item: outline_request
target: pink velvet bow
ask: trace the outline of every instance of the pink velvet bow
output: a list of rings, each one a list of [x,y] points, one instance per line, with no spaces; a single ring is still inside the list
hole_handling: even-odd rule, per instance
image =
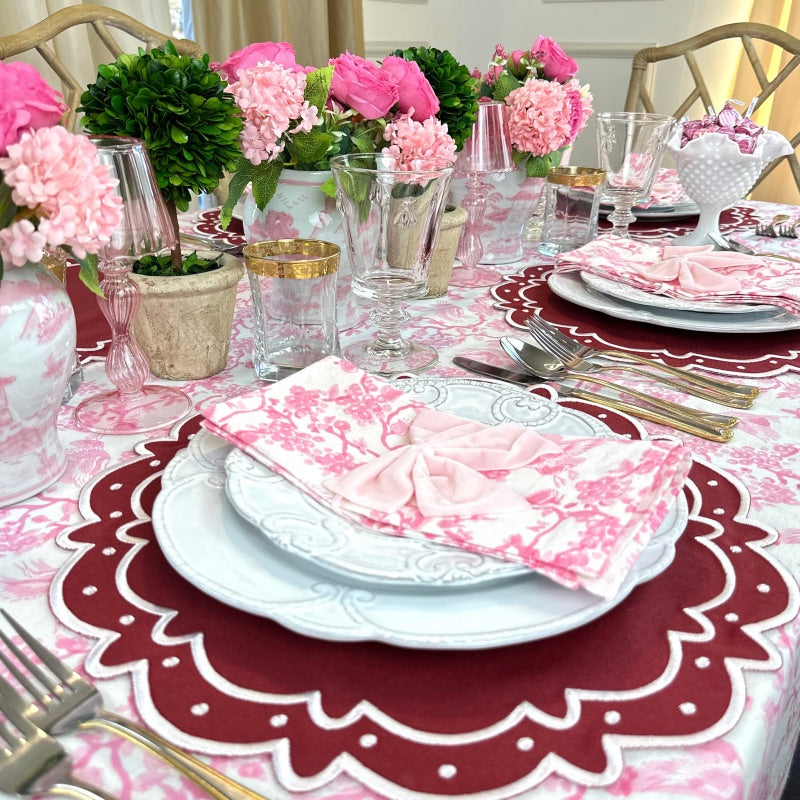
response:
[[[760,259],[743,254],[714,251],[713,246],[667,246],[663,248],[661,261],[649,264],[631,262],[625,267],[652,282],[676,284],[688,292],[705,292],[709,291],[736,292],[741,288],[739,280],[720,271],[726,268],[739,267],[751,264],[756,267]]]
[[[529,464],[540,455],[561,452],[561,448],[533,431],[514,424],[487,426],[433,409],[421,409],[408,431],[410,443],[388,452],[346,474],[325,480],[326,488],[357,505],[385,512],[396,511],[414,500],[420,513],[425,517],[456,515],[496,515],[530,510],[528,502],[516,492],[498,484],[482,473],[511,470]]]

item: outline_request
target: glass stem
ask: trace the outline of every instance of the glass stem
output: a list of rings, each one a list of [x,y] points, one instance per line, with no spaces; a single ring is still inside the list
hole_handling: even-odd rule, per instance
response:
[[[377,328],[377,333],[372,346],[378,351],[389,351],[401,355],[411,351],[411,345],[402,337],[401,332],[405,323],[411,318],[408,312],[396,299],[390,298],[377,298],[376,306],[370,313],[370,319]]]
[[[614,189],[613,193],[609,192],[613,199],[614,209],[609,219],[613,227],[609,234],[626,238],[630,238],[629,229],[629,225],[637,219],[632,213],[631,210],[637,198],[641,193],[641,189],[635,188],[630,190],[624,190]]]
[[[466,185],[466,193],[462,204],[468,215],[458,247],[457,255],[463,266],[472,267],[478,264],[483,254],[483,246],[478,231],[484,215],[486,206],[486,200],[490,190],[483,182],[480,174],[469,174]]]
[[[131,395],[140,393],[149,375],[149,364],[146,356],[137,342],[133,330],[133,323],[141,301],[139,286],[130,277],[131,264],[121,261],[112,261],[104,264],[102,268],[104,277],[100,284],[104,297],[98,297],[98,304],[111,329],[112,338],[106,361],[106,371],[111,381],[120,393]]]

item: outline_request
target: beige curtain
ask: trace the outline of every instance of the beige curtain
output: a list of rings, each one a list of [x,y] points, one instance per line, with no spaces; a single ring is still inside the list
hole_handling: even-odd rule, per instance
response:
[[[2,3],[3,8],[0,14],[0,37],[16,33],[44,19],[52,13],[65,7],[81,5],[100,5],[117,9],[155,29],[169,34],[172,30],[169,13],[168,0],[102,0],[92,3],[82,3],[75,0],[25,0],[19,3],[8,0]],[[53,42],[54,49],[61,60],[70,66],[76,78],[82,83],[88,84],[94,80],[97,74],[97,66],[110,60],[109,52],[97,39],[93,31],[86,25],[75,27],[63,32]],[[36,51],[12,58],[35,65],[53,86],[60,87],[60,81]],[[114,35],[124,49],[128,43],[131,52],[136,52],[140,42],[120,31],[115,30]]]
[[[212,61],[224,61],[232,52],[252,43],[267,41],[286,41],[294,45],[299,63],[311,66],[324,66],[329,59],[347,50],[358,55],[364,55],[364,44],[362,0],[193,0],[194,37],[211,56]]]
[[[778,102],[766,104],[753,116],[760,125],[782,132],[789,140],[798,132],[798,122],[797,99],[800,95],[800,68],[796,68],[785,80],[778,91]],[[772,25],[800,38],[800,0],[754,0],[749,21]],[[800,205],[800,193],[786,162],[779,164],[751,195],[753,199]],[[761,91],[749,62],[744,56],[735,82],[732,96],[746,102]],[[791,57],[787,54],[775,54],[773,46],[764,42],[759,50],[759,56],[767,71],[770,80]]]

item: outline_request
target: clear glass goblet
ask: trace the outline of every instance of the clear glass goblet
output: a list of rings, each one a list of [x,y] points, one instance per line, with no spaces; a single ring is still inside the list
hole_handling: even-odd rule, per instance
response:
[[[75,408],[75,416],[79,425],[88,430],[109,434],[120,434],[144,432],[165,426],[179,419],[193,406],[189,397],[178,389],[157,385],[144,385],[150,373],[148,360],[135,338],[133,324],[141,300],[138,286],[130,277],[131,266],[141,256],[172,248],[176,241],[176,234],[159,189],[144,143],[138,139],[119,137],[90,137],[96,146],[101,162],[108,165],[119,182],[117,190],[122,199],[123,218],[100,255],[101,287],[104,297],[98,297],[98,303],[111,329],[112,338],[106,361],[106,374],[117,389],[88,397]]]
[[[669,116],[638,112],[602,112],[596,115],[598,154],[601,168],[606,172],[606,181],[603,188],[603,196],[613,204],[614,210],[609,219],[612,224],[611,235],[630,238],[629,225],[636,220],[631,210],[639,198],[648,196],[664,153],[667,142],[676,124],[674,118]]]
[[[427,275],[444,208],[453,167],[451,162],[440,159],[426,159],[418,164],[406,164],[385,153],[338,156],[330,161],[336,186],[337,204],[343,217],[352,272],[352,290],[357,296],[375,303],[369,317],[379,330],[373,339],[353,343],[343,349],[343,357],[367,371],[382,374],[420,371],[438,359],[435,349],[425,344],[406,340],[401,333],[409,315],[401,301],[424,297],[427,292]]]

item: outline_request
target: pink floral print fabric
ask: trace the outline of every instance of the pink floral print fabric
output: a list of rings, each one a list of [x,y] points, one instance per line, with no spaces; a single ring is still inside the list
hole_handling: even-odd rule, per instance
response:
[[[456,469],[444,468],[438,476],[430,472],[430,464],[439,458],[429,440],[413,451],[412,436],[431,422],[428,407],[391,385],[332,356],[279,383],[250,391],[204,409],[205,425],[345,517],[393,535],[422,536],[447,544],[525,564],[567,587],[581,587],[603,597],[613,597],[638,556],[660,524],[681,489],[690,466],[690,450],[672,441],[637,441],[615,438],[548,437],[541,443],[512,430],[486,435],[472,422],[465,437],[480,446],[481,435],[494,440],[481,459],[472,447]],[[380,467],[392,459],[402,461],[404,452],[413,455],[402,480],[378,491]],[[480,474],[468,479],[474,487],[478,479],[492,488],[481,503],[473,494],[458,511],[454,502],[464,495],[457,482],[467,468]],[[428,509],[448,512],[426,517],[421,507],[449,481],[445,506],[437,496]],[[505,437],[518,444],[502,463],[494,445]],[[498,495],[510,493],[526,502],[510,504],[498,514]],[[409,474],[416,471],[424,488],[408,491]],[[434,418],[434,438],[447,439],[441,418]],[[465,421],[452,416],[446,423],[458,429]],[[456,447],[450,450],[450,467],[459,460]],[[404,503],[386,502],[387,496],[395,499],[405,493]]]
[[[651,293],[686,299],[706,299],[724,303],[759,302],[781,307],[794,314],[800,314],[800,263],[768,257],[752,256],[724,251],[714,251],[712,246],[687,247],[666,245],[662,242],[651,243],[604,234],[583,247],[560,256],[555,268],[557,272],[580,270],[615,280]]]

